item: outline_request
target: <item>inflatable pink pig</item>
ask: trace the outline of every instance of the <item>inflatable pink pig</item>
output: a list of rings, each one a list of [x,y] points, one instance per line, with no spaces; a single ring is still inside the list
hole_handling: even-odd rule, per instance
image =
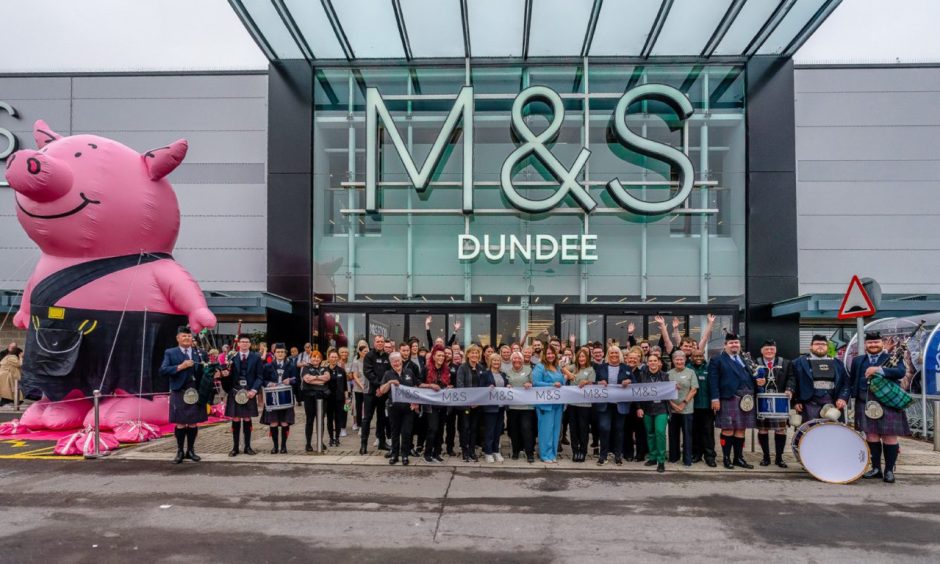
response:
[[[188,151],[185,139],[141,154],[113,140],[93,135],[59,136],[41,120],[35,123],[34,136],[39,150],[21,150],[8,157],[6,177],[15,193],[18,220],[43,253],[25,288],[20,309],[14,317],[15,326],[28,329],[24,358],[22,386],[28,391],[37,388],[54,401],[77,389],[86,395],[99,388],[105,395],[119,388],[132,393],[167,390],[167,382],[158,374],[163,350],[174,343],[177,326],[188,323],[194,331],[217,324],[196,281],[171,256],[180,225],[179,207],[172,187],[165,177],[179,165]]]

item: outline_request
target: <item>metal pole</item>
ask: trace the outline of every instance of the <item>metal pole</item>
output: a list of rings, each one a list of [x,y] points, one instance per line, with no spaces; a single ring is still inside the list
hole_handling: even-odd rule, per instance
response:
[[[322,453],[323,449],[322,434],[322,415],[324,404],[324,400],[319,397],[316,401],[316,423],[315,421],[316,429],[316,453]]]
[[[751,442],[750,440],[751,453],[755,453],[755,430],[753,427],[751,430]]]
[[[934,401],[933,404],[934,409],[933,416],[933,429],[934,451],[940,451],[940,428],[940,401]],[[926,421],[926,413],[924,413],[924,418]]]
[[[859,316],[856,320],[857,327],[856,328],[857,332],[856,337],[857,343],[857,354],[860,358],[865,355],[864,335],[864,318]]]
[[[93,392],[93,401],[94,423],[93,431],[94,435],[94,450],[93,454],[85,455],[85,458],[98,458],[101,456],[100,449],[100,412],[99,408],[100,402],[100,390],[96,389]]]
[[[19,388],[19,380],[14,380],[14,397],[13,401],[14,407],[14,411],[20,411],[19,394],[20,396]]]

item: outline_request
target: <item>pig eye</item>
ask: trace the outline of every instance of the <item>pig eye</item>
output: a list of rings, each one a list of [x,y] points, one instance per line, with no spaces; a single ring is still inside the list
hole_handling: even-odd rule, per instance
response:
[[[96,144],[90,143],[87,145],[93,149],[97,149],[99,147]]]
[[[74,155],[75,158],[81,157],[82,153],[80,152],[76,152]]]

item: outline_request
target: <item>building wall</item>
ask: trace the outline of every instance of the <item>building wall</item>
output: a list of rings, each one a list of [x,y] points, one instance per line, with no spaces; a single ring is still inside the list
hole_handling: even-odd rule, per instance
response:
[[[836,68],[806,67],[795,70],[795,95],[799,270],[799,293],[843,293],[853,273],[879,280],[885,293],[940,293],[940,157],[940,66],[880,68],[864,67]]]
[[[175,188],[182,212],[180,233],[174,254],[206,290],[266,291],[266,242],[267,74],[199,74],[195,75],[124,75],[21,77],[0,75],[0,99],[17,109],[18,119],[0,111],[0,127],[15,133],[21,148],[33,148],[32,123],[42,118],[60,135],[92,133],[112,138],[142,152],[185,137],[191,147],[184,163],[168,177]],[[12,189],[0,187],[0,289],[21,290],[39,256],[38,249],[17,223]],[[0,179],[5,169],[0,161]]]

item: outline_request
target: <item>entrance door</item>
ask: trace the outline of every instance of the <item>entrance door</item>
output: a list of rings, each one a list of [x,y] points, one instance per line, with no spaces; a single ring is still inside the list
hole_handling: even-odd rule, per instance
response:
[[[496,304],[437,304],[415,305],[370,303],[366,304],[320,304],[316,324],[318,331],[316,340],[319,350],[324,351],[331,346],[345,346],[354,347],[359,340],[366,340],[371,344],[373,335],[380,335],[399,343],[413,336],[419,339],[422,346],[428,346],[426,323],[430,319],[431,341],[441,338],[446,342],[456,331],[458,342],[463,346],[471,342],[485,345],[494,343],[496,331]]]
[[[561,329],[559,336],[564,339],[573,334],[577,343],[598,341],[606,344],[609,339],[614,339],[622,346],[628,342],[631,334],[637,341],[645,339],[657,345],[662,335],[654,317],[662,315],[672,336],[673,319],[678,319],[680,336],[690,335],[698,341],[707,322],[707,313],[717,316],[707,348],[709,353],[720,351],[724,333],[738,326],[738,307],[733,305],[727,306],[704,306],[671,304],[622,306],[597,304],[581,305],[557,304],[555,308],[555,326]]]

